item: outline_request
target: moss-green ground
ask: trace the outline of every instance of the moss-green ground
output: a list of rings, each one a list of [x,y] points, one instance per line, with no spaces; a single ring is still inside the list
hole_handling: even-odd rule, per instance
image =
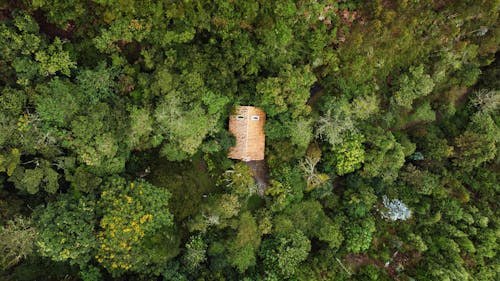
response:
[[[192,161],[176,162],[171,162],[164,158],[159,158],[151,164],[151,173],[146,180],[159,187],[166,187],[172,194],[169,204],[170,209],[173,213],[176,221],[181,221],[190,216],[195,214],[199,206],[206,199],[202,196],[205,194],[208,195],[216,191],[216,180],[211,177],[208,172],[205,165],[204,160],[199,157],[195,157]]]

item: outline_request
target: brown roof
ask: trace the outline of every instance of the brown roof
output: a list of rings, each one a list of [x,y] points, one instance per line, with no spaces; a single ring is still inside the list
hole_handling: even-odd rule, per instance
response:
[[[229,150],[228,158],[239,159],[243,161],[262,160],[264,159],[265,144],[265,138],[264,127],[266,116],[263,110],[259,108],[250,106],[237,106],[231,115],[229,121],[229,130],[236,138],[236,145]]]

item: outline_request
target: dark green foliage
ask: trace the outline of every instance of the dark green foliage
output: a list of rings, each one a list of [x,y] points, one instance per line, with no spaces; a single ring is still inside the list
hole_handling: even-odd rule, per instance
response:
[[[1,154],[0,155],[0,172],[5,172],[8,176],[12,176],[16,170],[19,163],[21,159],[20,158],[20,153],[19,149],[15,148],[13,148],[9,150],[11,151],[5,151]]]
[[[7,280],[13,280],[26,281],[43,279],[44,280],[57,281],[66,278],[65,276],[76,276],[78,272],[77,268],[66,263],[60,262],[54,262],[47,258],[35,257],[36,258],[29,259],[25,262],[14,268],[10,274],[0,275]]]
[[[439,184],[439,178],[431,172],[424,170],[423,171],[418,169],[414,166],[410,164],[406,167],[405,171],[401,172],[400,177],[407,188],[410,188],[414,190],[418,193],[428,195],[432,194],[434,190],[438,188]]]
[[[472,121],[469,126],[471,128],[467,130],[462,134],[454,139],[455,148],[455,155],[454,164],[467,170],[471,169],[478,166],[484,162],[494,159],[496,154],[496,142],[498,141],[500,134],[500,129],[489,115],[485,113],[477,113],[472,117]]]
[[[193,160],[193,162],[181,162],[181,163],[165,161],[165,158],[160,158],[158,162],[151,163],[151,182],[156,186],[168,189],[172,194],[172,198],[170,203],[171,209],[175,219],[183,220],[197,213],[201,204],[206,202],[208,198],[204,198],[202,194],[212,194],[216,189],[216,183],[210,176],[207,171],[201,170],[206,165],[203,160],[198,158]],[[141,168],[143,163],[143,159],[140,159]]]
[[[76,190],[83,192],[89,193],[94,191],[98,187],[102,181],[102,179],[87,171],[87,169],[83,166],[79,166],[73,173],[66,176],[66,180],[70,182],[72,187]]]
[[[33,169],[26,169],[21,166],[19,166],[15,169],[11,175],[8,180],[11,182],[13,182],[17,189],[24,191],[30,194],[34,194],[38,192],[41,187],[48,193],[54,193],[58,190],[59,186],[58,180],[59,174],[50,166],[50,162],[46,160],[35,160],[36,166],[38,166]]]
[[[316,201],[304,201],[288,209],[283,217],[277,217],[274,225],[278,228],[276,232],[281,232],[286,233],[291,232],[295,229],[301,230],[304,233],[310,237],[315,237],[322,241],[327,242],[330,248],[335,249],[339,248],[344,238],[340,230],[340,226],[335,222],[333,222],[324,212],[320,203]]]
[[[385,271],[378,267],[374,265],[367,265],[362,268],[359,273],[355,276],[356,280],[371,281],[379,280],[380,281],[388,281],[392,280],[387,274]]]
[[[2,92],[0,98],[0,107],[5,114],[12,115],[18,115],[22,110],[25,104],[26,100],[26,96],[24,92],[9,87],[5,87]]]

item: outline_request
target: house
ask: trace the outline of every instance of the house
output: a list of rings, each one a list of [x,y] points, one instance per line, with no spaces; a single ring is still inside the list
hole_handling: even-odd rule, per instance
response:
[[[237,159],[247,162],[249,161],[264,160],[265,144],[265,138],[264,127],[266,116],[263,110],[257,107],[249,106],[237,106],[229,117],[229,131],[236,137],[236,145],[229,150],[228,158]]]

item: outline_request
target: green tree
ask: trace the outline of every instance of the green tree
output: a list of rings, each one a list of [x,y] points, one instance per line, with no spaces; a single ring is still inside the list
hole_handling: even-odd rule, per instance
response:
[[[414,100],[427,95],[431,93],[434,87],[434,83],[430,75],[424,73],[424,65],[420,65],[417,67],[410,67],[409,74],[404,74],[400,76],[397,83],[398,89],[391,98],[391,104],[395,106],[401,107],[408,110],[411,109]]]
[[[320,148],[316,145],[311,145],[307,150],[305,158],[299,164],[300,168],[304,174],[307,184],[306,191],[310,191],[321,185],[325,184],[329,179],[328,175],[323,173],[319,173],[316,169],[316,165],[320,162],[321,158],[321,152]]]
[[[76,156],[78,161],[88,166],[95,175],[107,175],[121,171],[125,168],[125,161],[130,151],[125,142],[120,142],[120,136],[123,136],[125,132],[126,120],[125,113],[119,104],[115,105],[112,110],[108,104],[102,103],[98,103],[91,108],[94,109],[85,115],[81,115],[72,120],[70,124],[71,131],[69,135],[69,140],[64,141],[60,144],[66,148],[71,149]]]
[[[36,96],[36,100],[35,104],[37,113],[43,123],[50,125],[54,125],[58,127],[67,127],[80,109],[80,105],[79,96],[74,93],[78,90],[73,84],[66,80],[55,78],[46,84],[40,84],[37,88],[37,90],[40,94]]]
[[[115,88],[117,87],[114,79],[117,75],[117,70],[112,68],[107,67],[106,63],[100,63],[97,67],[93,69],[89,69],[81,70],[77,73],[76,79],[79,90],[83,92],[83,97],[85,102],[90,106],[95,104],[100,101],[110,97],[114,94]]]
[[[206,256],[207,244],[203,239],[201,235],[194,235],[196,236],[191,236],[190,240],[186,244],[186,251],[183,257],[183,262],[187,268],[189,272],[193,272],[200,267],[200,265],[206,261]]]
[[[49,202],[46,207],[39,207],[35,212],[36,225],[39,230],[39,235],[36,243],[42,256],[48,257],[55,261],[65,261],[82,266],[86,265],[92,258],[92,254],[98,246],[94,231],[97,222],[95,211],[95,202],[90,198],[83,197],[79,198],[73,195],[68,194],[58,195],[57,201]]]
[[[0,155],[0,172],[6,172],[8,176],[12,176],[20,162],[20,153],[19,149],[15,148],[11,148],[9,152],[5,152],[1,154]]]
[[[35,249],[35,242],[37,238],[38,232],[34,226],[30,218],[25,218],[20,216],[8,221],[5,225],[0,226],[0,250],[1,254],[0,263],[0,267],[2,270],[6,270],[14,266],[29,256],[32,255]]]
[[[284,215],[280,215],[275,218],[273,224],[277,233],[286,234],[295,230],[299,230],[309,237],[319,238],[318,239],[327,243],[331,249],[338,249],[344,239],[344,238],[340,230],[340,225],[330,219],[325,213],[321,204],[317,201],[310,200],[308,201],[303,201],[292,206],[284,211]]]
[[[227,189],[230,193],[238,195],[241,198],[247,198],[253,194],[257,191],[252,172],[246,164],[242,163],[237,163],[230,169],[224,172],[220,180],[220,184]]]
[[[130,147],[136,149],[146,149],[156,145],[151,142],[151,135],[153,131],[153,120],[149,111],[145,108],[139,108],[135,107],[130,110],[130,116],[129,139]]]
[[[196,216],[192,222],[191,231],[196,230],[204,232],[211,226],[216,226],[219,228],[224,228],[228,226],[228,223],[231,223],[230,219],[238,215],[242,207],[241,203],[238,196],[234,194],[220,194],[222,195],[215,196],[200,208],[200,213]]]
[[[353,118],[350,104],[344,99],[339,99],[333,98],[333,100],[325,103],[327,108],[324,115],[319,118],[316,125],[316,135],[328,142],[333,147],[341,143],[348,134],[357,131],[355,119]]]
[[[479,112],[472,116],[472,119],[468,129],[462,134],[455,138],[455,146],[453,163],[457,166],[465,169],[470,170],[494,158],[496,154],[496,143],[500,134],[500,130],[493,120],[488,114]]]
[[[353,174],[348,177],[346,186],[346,190],[343,194],[343,206],[349,217],[354,218],[363,218],[368,215],[374,206],[378,199],[375,193],[374,188],[370,182],[360,177],[355,174]]]
[[[39,27],[34,18],[27,13],[23,12],[18,12],[13,17],[13,21],[8,24],[10,22],[3,22],[0,26],[0,30],[4,40],[0,41],[0,46],[2,50],[0,57],[4,60],[10,61],[14,61],[17,56],[28,55],[35,53],[38,49],[42,40],[38,35]]]
[[[455,149],[454,157],[453,161],[456,166],[469,170],[473,168],[478,166],[483,163],[494,158],[496,153],[496,141],[493,139],[487,137],[486,135],[477,133],[471,131],[467,131],[454,139]]]
[[[101,265],[114,275],[118,275],[126,271],[147,272],[158,274],[161,269],[161,265],[178,254],[178,238],[173,230],[173,217],[168,210],[168,201],[171,195],[167,190],[161,189],[143,181],[128,182],[121,178],[113,178],[105,184],[97,205],[102,215],[99,224],[100,228],[97,234],[98,245],[95,258]]]
[[[439,177],[432,173],[426,170],[421,170],[417,168],[411,164],[409,164],[400,175],[400,178],[406,183],[405,187],[410,187],[418,193],[428,195],[432,194],[435,191],[440,187],[440,182]]]
[[[60,175],[51,167],[51,163],[49,161],[41,159],[35,159],[36,167],[33,169],[25,169],[24,167],[20,166],[17,167],[9,178],[9,181],[13,182],[17,189],[28,192],[30,194],[34,194],[38,192],[41,186],[47,193],[54,193],[58,190],[59,186],[58,180]]]
[[[361,174],[366,177],[380,177],[386,181],[392,181],[396,179],[399,170],[405,163],[403,148],[396,140],[391,132],[384,132],[382,128],[378,128],[369,132],[366,137],[367,141],[367,145],[371,148],[366,150],[365,155],[365,160],[363,170]]]
[[[260,102],[258,103],[271,118],[278,114],[286,112],[290,113],[292,118],[296,118],[301,115],[305,115],[309,113],[310,109],[306,104],[307,99],[309,96],[309,89],[316,80],[309,67],[301,68],[295,68],[291,65],[285,65],[281,71],[278,77],[271,77],[259,82],[256,86],[256,89]]]
[[[347,251],[355,253],[363,252],[369,249],[373,238],[373,233],[376,231],[374,219],[370,217],[368,217],[357,223],[350,223],[348,227],[344,236],[346,237],[345,242]]]
[[[255,255],[260,246],[261,240],[259,229],[254,217],[248,212],[243,212],[240,216],[238,231],[234,240],[233,239],[229,240],[228,251],[228,261],[241,272],[245,271],[256,264],[256,259]]]
[[[25,92],[8,87],[2,89],[0,97],[0,107],[4,113],[14,116],[16,116],[22,112],[22,110],[25,105],[27,98]]]
[[[400,128],[404,128],[408,126],[414,126],[415,124],[428,123],[433,121],[436,119],[436,115],[435,111],[431,107],[430,102],[425,102],[422,104],[417,106],[415,105],[413,111],[409,115],[404,118],[398,118],[394,126]]]
[[[218,119],[216,115],[208,115],[206,111],[199,105],[192,105],[190,109],[182,110],[182,105],[177,97],[169,99],[165,98],[158,106],[155,111],[155,118],[157,122],[158,129],[163,135],[167,136],[167,140],[162,149],[162,153],[171,160],[183,160],[194,154],[202,143],[203,139],[210,133],[214,131],[214,127]]]
[[[68,172],[65,177],[67,181],[71,183],[71,187],[79,191],[87,193],[91,193],[95,191],[100,185],[102,181],[102,178],[98,177],[92,173],[88,171],[88,169],[84,166],[79,166],[73,171]]]
[[[46,0],[38,0],[34,1],[29,2],[33,9],[40,9],[44,11],[50,22],[56,23],[61,26],[64,26],[69,21],[75,20],[85,16],[88,16],[86,6],[85,4],[78,1]]]
[[[331,160],[331,164],[335,166],[335,172],[339,175],[343,175],[354,171],[360,168],[362,163],[364,162],[365,152],[364,148],[362,144],[364,140],[364,136],[359,134],[348,134],[348,135],[343,142],[333,148],[332,153]]]
[[[378,95],[368,95],[364,96],[356,97],[351,104],[353,105],[351,110],[357,119],[362,120],[366,120],[371,117],[380,112],[380,101]]]
[[[306,148],[310,143],[314,136],[313,131],[313,120],[309,118],[302,118],[298,117],[300,118],[295,118],[287,122],[286,122],[285,126],[287,131],[287,133],[290,137],[291,142],[301,148]]]
[[[43,76],[53,75],[59,72],[67,76],[71,76],[70,70],[76,67],[76,63],[72,61],[70,56],[68,52],[63,49],[63,45],[62,41],[57,37],[47,48],[48,49],[41,50],[35,53],[35,59],[39,64],[39,74]]]
[[[307,259],[309,252],[311,248],[311,244],[309,240],[301,231],[298,230],[287,234],[280,235],[269,239],[264,240],[261,248],[260,255],[263,259],[264,267],[265,265],[267,271],[276,273],[285,278],[292,277],[301,263]]]

